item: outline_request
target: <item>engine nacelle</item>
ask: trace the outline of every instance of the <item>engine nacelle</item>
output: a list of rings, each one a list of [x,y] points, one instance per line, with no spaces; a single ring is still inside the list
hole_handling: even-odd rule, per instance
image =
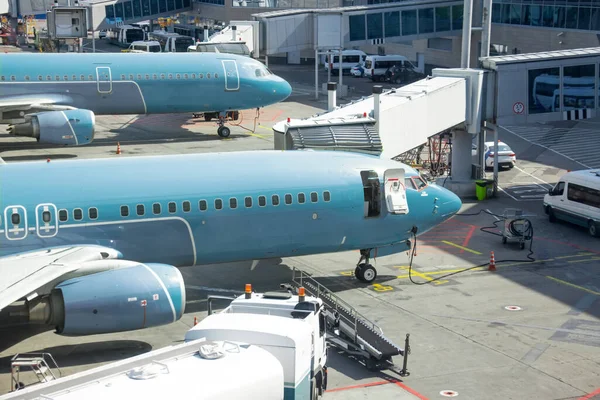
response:
[[[130,267],[115,269],[70,279],[61,283],[52,290],[51,294],[30,310],[30,322],[44,323],[56,326],[56,332],[68,335],[85,335],[127,331],[169,324],[179,320],[184,313],[186,300],[184,283],[180,270],[170,265],[153,263],[145,264],[137,263]]]
[[[94,137],[95,121],[95,116],[92,111],[83,109],[73,109],[75,110],[51,111],[37,113],[27,116],[28,121],[24,123],[10,125],[8,129],[10,134],[17,136],[34,137],[41,143],[74,146],[86,145],[92,142]]]

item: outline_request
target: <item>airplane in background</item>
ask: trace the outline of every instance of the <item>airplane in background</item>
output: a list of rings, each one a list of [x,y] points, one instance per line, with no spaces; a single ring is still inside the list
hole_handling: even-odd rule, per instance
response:
[[[0,165],[0,310],[10,309],[34,323],[51,325],[64,335],[83,335],[131,330],[171,323],[181,318],[185,308],[185,285],[178,267],[251,260],[254,268],[258,260],[354,250],[361,250],[355,273],[361,282],[372,283],[378,274],[368,259],[406,251],[411,248],[412,239],[452,217],[462,206],[461,200],[449,190],[426,182],[412,167],[398,162],[364,154],[333,151],[266,151],[260,151],[125,158],[6,163]]]
[[[270,72],[265,65],[251,58],[236,55],[213,53],[73,53],[65,54],[11,53],[0,55],[0,123],[9,124],[9,134],[36,138],[41,143],[69,145],[73,146],[89,144],[94,138],[95,115],[180,113],[187,112],[204,112],[218,115],[218,136],[229,137],[230,129],[224,125],[227,111],[258,108],[284,101],[292,92],[288,82]]]

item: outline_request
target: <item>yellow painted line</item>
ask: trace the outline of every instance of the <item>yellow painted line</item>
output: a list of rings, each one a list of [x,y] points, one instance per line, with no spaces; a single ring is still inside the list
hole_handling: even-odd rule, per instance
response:
[[[427,272],[423,273],[422,273],[418,271],[413,268],[411,274],[412,275],[419,277],[428,281],[430,281],[435,280],[428,275],[432,274]],[[446,280],[440,280],[433,282],[434,284],[438,285],[449,282]],[[405,266],[401,268],[403,269],[407,269],[409,268]],[[409,278],[409,275],[405,275],[407,276],[402,276],[405,278]],[[401,277],[399,276],[396,278],[400,279]]]
[[[592,258],[580,260],[571,260],[567,262],[569,263],[575,263],[588,262],[598,260],[600,260],[600,257],[592,257]]]
[[[441,242],[455,247],[472,253],[477,255],[481,255],[482,253],[459,245],[452,242],[443,240]]]
[[[588,253],[584,253],[582,254],[572,255],[564,256],[554,257],[557,259],[578,258],[576,257],[590,256],[594,254]]]
[[[270,128],[260,125],[256,125],[259,127],[266,130],[272,131],[272,128]]]
[[[559,283],[581,290],[582,290],[589,293],[600,296],[600,292],[597,292],[578,285],[555,278],[551,276],[546,276],[547,278]]]

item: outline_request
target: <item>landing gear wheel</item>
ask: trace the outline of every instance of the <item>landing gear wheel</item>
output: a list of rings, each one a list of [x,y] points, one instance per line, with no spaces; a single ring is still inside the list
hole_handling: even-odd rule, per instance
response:
[[[230,130],[228,127],[222,126],[220,127],[219,127],[217,132],[220,137],[226,138],[230,136]]]
[[[361,281],[365,283],[372,283],[376,279],[377,275],[377,271],[372,265],[368,264],[361,264],[356,268],[355,273],[356,277]]]

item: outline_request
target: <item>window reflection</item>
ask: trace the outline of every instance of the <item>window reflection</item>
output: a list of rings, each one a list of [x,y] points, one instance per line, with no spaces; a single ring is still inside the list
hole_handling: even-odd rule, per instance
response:
[[[574,109],[593,108],[595,107],[594,95],[595,91],[595,64],[588,65],[564,67],[563,72],[563,112]]]
[[[528,71],[529,105],[529,113],[534,114],[545,113],[560,110],[555,110],[556,102],[556,96],[559,96],[560,92],[559,88],[560,84],[560,72],[558,67],[554,68],[536,69]]]

